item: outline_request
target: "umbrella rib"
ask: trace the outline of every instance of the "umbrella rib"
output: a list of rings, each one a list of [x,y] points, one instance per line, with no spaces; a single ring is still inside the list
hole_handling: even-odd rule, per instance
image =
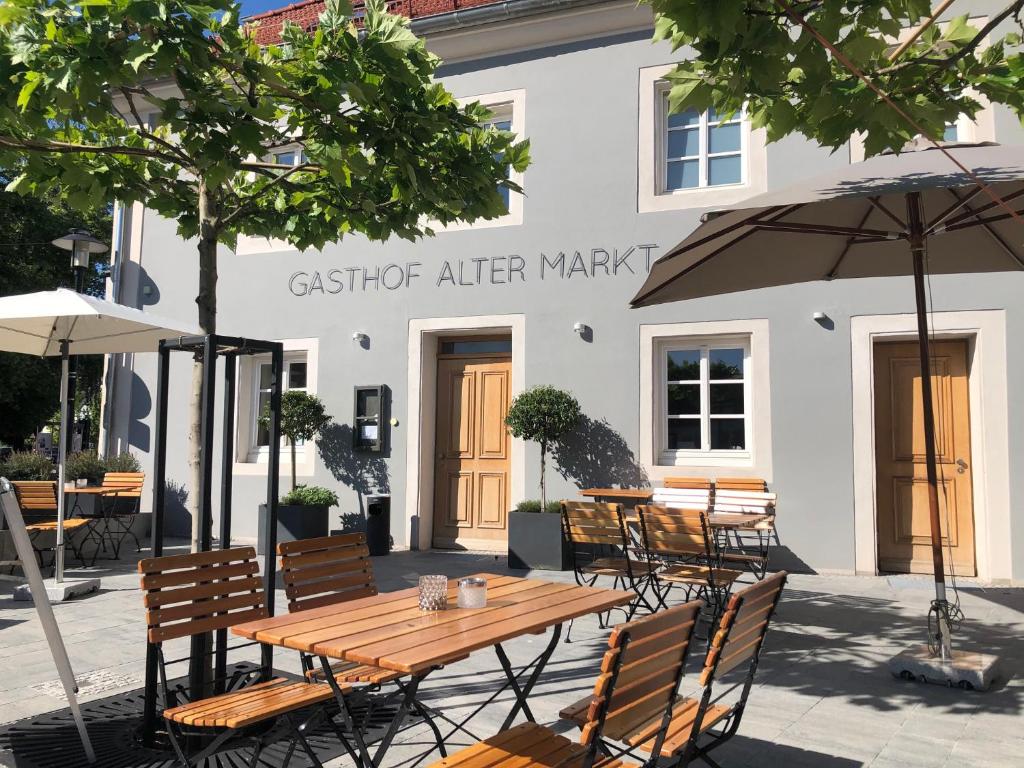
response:
[[[985,231],[992,239],[1019,267],[1024,268],[1024,260],[1016,254],[1007,242],[986,223],[979,216],[979,223]],[[955,198],[959,199],[959,195],[951,187],[946,190]],[[968,211],[972,210],[965,200],[964,206]]]
[[[1018,218],[1024,214],[1024,209],[1021,210],[1015,211],[1011,214],[1000,214],[986,218],[981,218],[978,213],[968,214],[965,220],[946,226],[944,232],[956,231],[979,225],[986,226],[1011,218]],[[974,221],[970,220],[973,217]]]
[[[7,326],[0,325],[0,330],[8,331],[17,334],[43,340],[49,342],[52,336],[43,335]]]
[[[966,197],[961,199],[954,194],[958,201],[944,211],[931,222],[926,225],[925,230],[926,235],[933,234],[935,230],[941,226],[954,214],[963,207],[976,196],[982,192],[982,188],[976,185],[972,191]]]
[[[856,243],[856,237],[852,236],[848,239],[841,253],[830,269],[826,274],[824,279],[829,280],[835,279],[837,271],[849,252],[850,248]],[[871,214],[873,206],[869,205],[859,223],[857,228],[862,228]],[[869,204],[872,198],[868,198]]]
[[[791,232],[802,234],[813,234],[862,237],[878,237],[891,240],[906,239],[906,233],[881,230],[816,224],[781,222],[765,222],[752,225],[759,230]]]
[[[968,208],[968,212],[955,217],[946,223],[945,229],[953,228],[967,220],[978,217],[982,213],[986,212],[997,206],[995,203],[988,203],[978,208],[974,209]],[[1022,188],[1006,196],[1005,200],[1008,202],[1019,197],[1024,194],[1024,186]],[[1009,218],[1011,214],[1000,214],[998,219],[994,218],[989,220],[995,221]]]
[[[903,231],[907,230],[907,224],[896,215],[889,210],[885,205],[881,203],[880,198],[876,196],[870,196],[866,198],[870,204],[889,218],[899,226]],[[861,225],[862,227],[864,222],[863,221]]]

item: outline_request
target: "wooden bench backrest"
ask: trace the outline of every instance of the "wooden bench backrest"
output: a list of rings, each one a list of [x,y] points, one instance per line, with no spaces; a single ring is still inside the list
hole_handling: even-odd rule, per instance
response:
[[[679,488],[672,488],[666,487],[654,489],[651,501],[656,505],[681,508],[707,510],[711,503],[711,489]]]
[[[57,506],[56,489],[56,481],[12,481],[11,485],[14,487],[18,501],[22,509],[28,511],[56,511]]]
[[[637,505],[637,511],[640,519],[644,550],[653,555],[695,555],[700,556],[711,555],[705,515],[702,510],[678,509],[655,505]]]
[[[675,489],[693,489],[710,491],[712,487],[712,482],[709,478],[687,477],[666,477],[664,480],[664,487]]]
[[[622,505],[618,503],[571,501],[562,501],[563,528],[570,541],[574,544],[594,545],[625,546],[627,542],[621,517]]]
[[[768,489],[767,481],[760,478],[734,478],[725,477],[714,480],[714,486],[716,491],[723,490],[766,492]]]
[[[117,498],[140,498],[145,478],[145,472],[131,472],[117,473],[109,472],[104,475],[102,482],[102,488],[124,488],[125,490],[117,494]]]
[[[155,643],[227,628],[243,622],[264,618],[268,615],[262,581],[259,576],[259,567],[253,546],[208,552],[143,559],[138,564],[145,608],[149,642]]]
[[[597,736],[620,740],[646,722],[662,717],[674,703],[683,666],[702,601],[696,600],[614,628],[609,638],[585,724],[581,734],[581,743],[589,746]]]
[[[377,594],[374,576],[364,533],[353,533],[287,542],[278,545],[278,552],[281,557],[281,570],[286,589],[289,613],[347,601]]]
[[[778,494],[765,492],[743,491],[736,491],[730,490],[720,491],[716,490],[713,507],[715,512],[749,513],[758,514],[774,514]]]
[[[787,577],[786,571],[781,571],[731,596],[708,650],[700,681],[705,686],[743,664],[753,664],[756,660]]]

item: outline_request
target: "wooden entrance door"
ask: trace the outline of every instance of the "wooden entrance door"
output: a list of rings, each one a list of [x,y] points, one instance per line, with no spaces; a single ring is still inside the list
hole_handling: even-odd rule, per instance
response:
[[[505,423],[511,392],[511,359],[507,357],[440,358],[438,362],[437,406],[435,453],[436,457],[433,546],[445,548],[502,548],[507,540],[507,514],[510,502],[510,439]]]
[[[892,572],[933,573],[921,399],[921,376],[917,341],[875,344],[874,355],[877,522],[879,570]],[[932,377],[935,410],[940,509],[946,571],[969,576],[976,575],[974,518],[973,513],[967,343],[964,339],[932,343],[933,366]]]

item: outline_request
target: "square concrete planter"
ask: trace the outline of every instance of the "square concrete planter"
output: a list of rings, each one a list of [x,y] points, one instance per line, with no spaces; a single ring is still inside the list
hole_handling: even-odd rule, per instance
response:
[[[329,535],[329,513],[330,507],[313,505],[279,505],[277,520],[277,543],[320,537]],[[266,505],[260,505],[259,510],[257,553],[264,554],[265,550]]]
[[[561,514],[510,511],[509,515],[508,564],[511,569],[567,570],[571,565],[568,544],[563,540]]]

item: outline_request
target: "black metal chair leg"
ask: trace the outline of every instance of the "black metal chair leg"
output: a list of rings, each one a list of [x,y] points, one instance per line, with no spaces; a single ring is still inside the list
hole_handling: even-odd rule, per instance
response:
[[[262,750],[262,743],[260,740],[256,740],[256,742],[251,759],[249,764],[250,768],[258,768],[259,761]],[[290,760],[291,755],[294,750],[294,740],[290,747],[283,765],[286,768]]]

